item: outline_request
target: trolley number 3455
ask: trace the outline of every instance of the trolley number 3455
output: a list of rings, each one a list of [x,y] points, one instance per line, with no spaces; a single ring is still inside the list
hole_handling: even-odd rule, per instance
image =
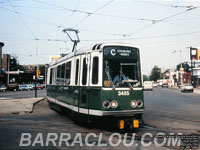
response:
[[[118,96],[129,96],[130,92],[129,94],[129,91],[118,91]]]

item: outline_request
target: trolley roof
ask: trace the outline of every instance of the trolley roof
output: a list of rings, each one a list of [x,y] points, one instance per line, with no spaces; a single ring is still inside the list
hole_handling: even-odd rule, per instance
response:
[[[72,52],[69,54],[63,57],[54,63],[50,64],[49,67],[50,67],[59,63],[65,60],[74,56],[80,55],[86,53],[88,53],[96,51],[101,51],[104,46],[123,46],[132,47],[136,47],[136,48],[138,47],[131,44],[123,43],[117,42],[119,43],[99,43],[94,45],[86,46],[88,47],[83,47],[74,52]]]

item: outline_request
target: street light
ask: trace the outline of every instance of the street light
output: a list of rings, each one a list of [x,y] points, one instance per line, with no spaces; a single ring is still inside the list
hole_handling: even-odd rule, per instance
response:
[[[180,65],[181,65],[180,69],[181,77],[180,76],[181,80],[181,85],[183,85],[182,72],[183,74],[184,69],[182,65],[182,50],[179,50],[180,54]],[[177,52],[179,51],[175,50],[172,52],[173,54]]]

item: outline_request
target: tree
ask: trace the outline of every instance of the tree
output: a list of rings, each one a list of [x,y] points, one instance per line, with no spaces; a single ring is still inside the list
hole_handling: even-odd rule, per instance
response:
[[[154,67],[151,72],[150,79],[150,80],[157,81],[159,79],[161,79],[162,75],[161,74],[161,70],[158,66],[154,66]]]
[[[188,63],[182,63],[182,66],[184,68],[184,72],[190,72],[190,67]],[[177,67],[176,67],[178,71],[180,71],[181,65],[181,64],[178,64]]]
[[[17,66],[13,66],[9,69],[12,71],[16,71],[20,70],[21,71],[25,71],[24,67],[21,65],[15,65]]]
[[[149,81],[149,76],[145,75],[143,75],[143,81]]]

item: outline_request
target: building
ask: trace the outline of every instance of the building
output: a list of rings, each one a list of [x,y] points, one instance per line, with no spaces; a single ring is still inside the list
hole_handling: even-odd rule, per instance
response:
[[[2,68],[3,72],[8,71],[8,61],[10,57],[10,54],[3,54],[2,64]]]
[[[0,77],[2,74],[2,48],[4,45],[4,43],[2,42],[0,42]]]
[[[174,86],[177,81],[178,76],[177,71],[176,69],[167,69],[164,71],[162,71],[163,80],[164,79],[165,79],[166,83],[167,81],[170,86]]]
[[[29,73],[33,73],[35,68],[38,66],[36,65],[22,65],[24,68],[25,72]]]
[[[193,79],[194,85],[196,88],[200,88],[200,67],[195,67],[197,68],[193,68]]]

